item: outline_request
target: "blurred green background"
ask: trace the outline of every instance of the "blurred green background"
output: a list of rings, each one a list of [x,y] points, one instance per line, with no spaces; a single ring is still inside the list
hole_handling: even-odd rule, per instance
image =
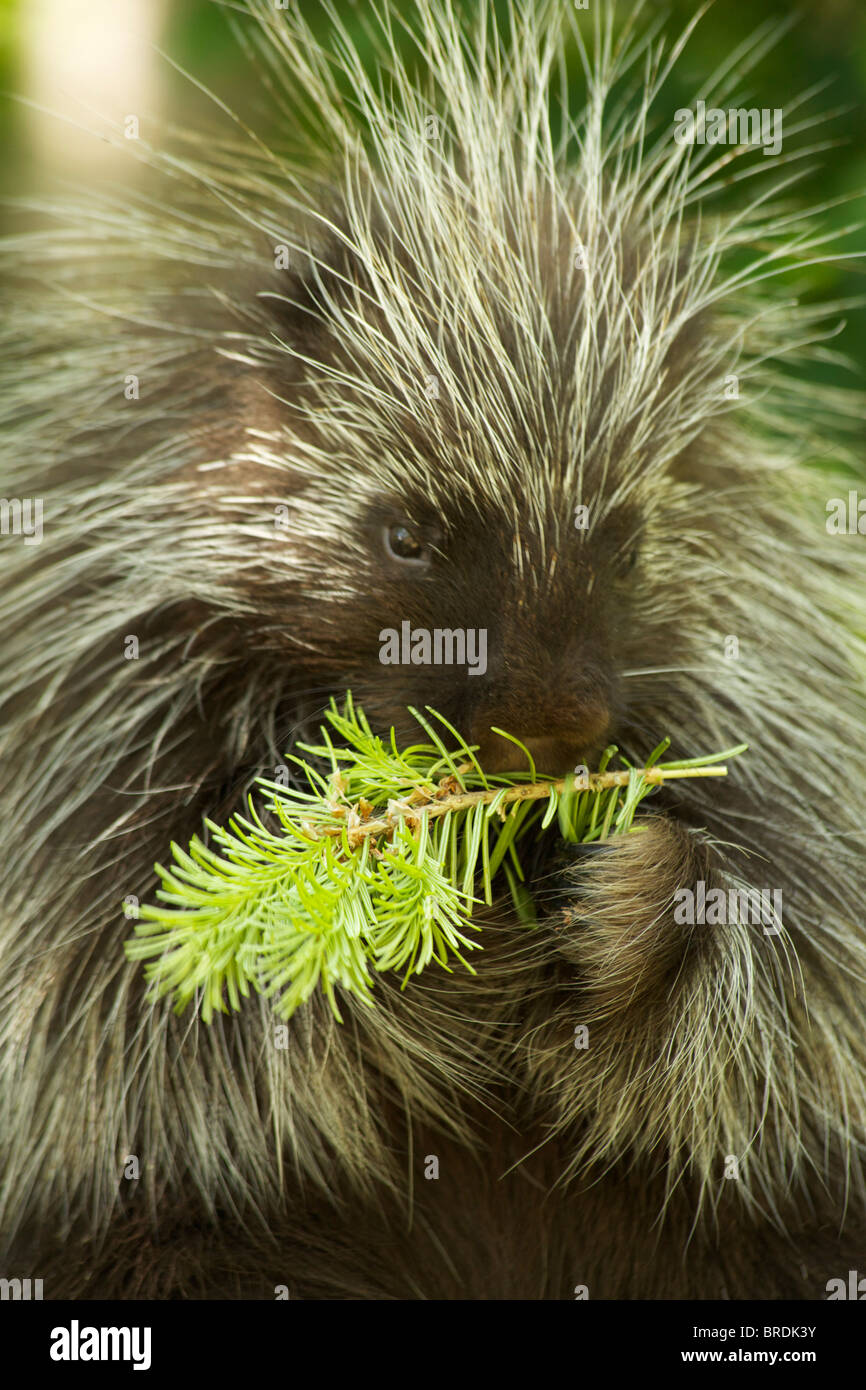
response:
[[[81,103],[91,96],[94,110],[150,110],[192,124],[208,118],[208,103],[154,49],[153,44],[235,108],[250,112],[263,132],[272,118],[265,92],[234,37],[228,20],[234,6],[214,0],[0,0],[0,89],[69,112],[71,99],[79,113],[71,118],[94,128]],[[685,106],[716,66],[760,25],[772,17],[790,25],[748,78],[747,85],[758,106],[779,107],[820,82],[828,85],[806,108],[811,113],[842,107],[850,108],[818,132],[817,139],[833,138],[835,146],[815,157],[817,166],[799,186],[799,196],[812,203],[852,195],[856,200],[822,214],[828,227],[840,228],[864,217],[866,176],[866,0],[808,0],[795,10],[782,0],[716,0],[708,8],[682,58],[672,91]],[[87,186],[86,152],[99,146],[92,136],[82,136],[76,155],[56,137],[56,122],[9,97],[0,102],[0,136],[5,155],[0,172],[0,191],[50,193],[58,181]],[[812,294],[834,298],[864,293],[866,264],[849,261],[812,269]],[[856,360],[860,385],[866,385],[866,310],[847,310],[848,329],[836,344]],[[675,36],[700,7],[689,0],[646,0],[646,16],[665,16],[665,31]],[[335,0],[346,25],[360,31],[360,16],[368,0]],[[108,33],[117,24],[132,36],[125,52],[132,55],[129,73]],[[324,33],[327,21],[319,0],[298,0],[313,27]],[[101,73],[117,77],[113,96],[100,93]],[[848,239],[839,249],[850,251],[866,245],[866,232]],[[580,22],[591,24],[591,11],[604,0],[591,0]],[[475,0],[453,0],[458,7],[473,9]],[[397,0],[403,10],[414,9],[414,0]],[[565,10],[572,0],[559,0]]]

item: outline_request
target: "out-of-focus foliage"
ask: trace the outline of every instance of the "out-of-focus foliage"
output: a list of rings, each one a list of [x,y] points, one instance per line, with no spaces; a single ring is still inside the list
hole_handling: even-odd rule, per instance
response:
[[[699,23],[678,65],[672,90],[681,106],[689,103],[713,71],[759,26],[775,19],[784,30],[744,83],[744,104],[777,108],[819,84],[827,84],[804,109],[811,113],[842,107],[850,108],[817,132],[816,139],[831,138],[839,143],[815,156],[815,166],[799,186],[799,196],[814,203],[860,194],[866,187],[866,11],[863,0],[806,0],[797,10],[786,0],[714,0]],[[231,31],[230,16],[240,6],[213,0],[164,0],[165,20],[159,45],[182,69],[233,105],[255,114],[259,128],[266,130],[271,114],[266,94]],[[28,20],[35,8],[56,6],[57,18],[50,31],[62,42],[64,26],[75,25],[76,8],[58,0],[0,0],[0,90],[26,95],[27,54],[23,50],[33,29]],[[0,137],[5,154],[1,183],[3,193],[15,193],[20,185],[39,186],[23,108],[6,99],[0,103]],[[865,264],[850,261],[811,269],[811,294],[842,299],[866,291]],[[168,112],[181,122],[201,118],[208,109],[202,96],[177,72],[167,66],[161,76]],[[677,34],[695,14],[698,0],[644,0],[644,16],[663,19],[666,33]],[[841,345],[857,362],[866,381],[866,311],[852,309]],[[335,0],[343,23],[358,33],[372,0]],[[822,213],[828,227],[841,227],[864,215],[864,199]],[[320,0],[297,0],[315,30],[324,34],[328,23]],[[577,11],[580,24],[591,30],[594,9],[606,0],[589,0],[588,10]],[[392,0],[409,14],[418,0]],[[477,0],[454,0],[455,6],[472,10]],[[629,0],[619,6],[621,14],[632,8]],[[579,66],[574,62],[575,83],[580,83]],[[573,0],[557,0],[566,11]],[[116,0],[116,12],[123,10],[124,0]],[[855,249],[853,238],[843,249]]]

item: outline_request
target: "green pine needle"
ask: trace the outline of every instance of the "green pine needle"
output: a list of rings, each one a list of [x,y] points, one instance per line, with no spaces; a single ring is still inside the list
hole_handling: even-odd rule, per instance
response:
[[[227,830],[207,821],[212,845],[195,838],[187,851],[172,843],[173,867],[157,865],[159,905],[144,906],[126,949],[129,959],[145,961],[153,999],[170,994],[179,1013],[198,996],[203,1020],[210,1023],[215,1011],[237,1010],[252,990],[274,998],[277,1014],[286,1019],[320,986],[341,1023],[335,986],[373,1007],[373,972],[394,971],[403,974],[403,985],[434,961],[449,971],[454,960],[474,974],[463,953],[481,948],[470,916],[476,904],[493,902],[493,880],[502,869],[521,920],[532,925],[535,911],[523,878],[517,846],[531,828],[547,829],[556,819],[560,835],[569,842],[590,842],[640,830],[633,824],[638,805],[669,777],[725,775],[721,760],[744,751],[745,744],[710,757],[665,763],[659,761],[670,740],[660,743],[642,769],[606,770],[617,749],[606,749],[598,773],[581,780],[538,781],[529,751],[512,739],[527,757],[527,772],[487,777],[470,747],[437,712],[410,710],[428,740],[399,750],[393,728],[387,741],[374,734],[349,694],[341,712],[334,701],[326,717],[340,744],[323,728],[321,745],[298,745],[329,773],[293,756],[305,788],[288,788],[263,778],[257,780],[277,829],[268,829],[248,797],[249,816],[231,818]],[[450,750],[435,726],[458,745]]]

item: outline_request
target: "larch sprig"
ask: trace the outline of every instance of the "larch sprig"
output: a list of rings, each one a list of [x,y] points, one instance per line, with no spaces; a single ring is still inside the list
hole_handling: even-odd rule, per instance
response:
[[[250,795],[247,815],[232,818],[227,829],[207,821],[211,844],[194,837],[188,851],[172,842],[173,867],[157,865],[159,905],[144,905],[126,950],[129,959],[146,961],[153,999],[171,993],[180,1012],[199,994],[202,1018],[209,1023],[215,1010],[237,1009],[252,990],[276,997],[276,1013],[287,1019],[320,986],[340,1022],[337,985],[373,1007],[373,972],[399,971],[406,981],[434,961],[449,971],[453,959],[474,973],[464,953],[481,948],[470,916],[478,902],[492,903],[494,877],[503,870],[521,917],[535,919],[516,847],[532,827],[545,831],[555,820],[565,841],[587,843],[641,830],[633,821],[638,807],[662,782],[678,777],[725,776],[724,759],[742,753],[745,744],[715,755],[676,762],[659,762],[670,741],[661,742],[640,768],[607,769],[618,749],[607,747],[595,774],[579,770],[560,780],[540,779],[528,750],[514,738],[527,760],[526,771],[487,776],[470,746],[440,714],[411,710],[427,740],[400,750],[393,728],[387,741],[375,734],[349,694],[341,711],[333,700],[327,718],[340,743],[323,727],[321,745],[298,745],[316,761],[293,757],[295,786],[257,778],[272,825],[266,825]]]

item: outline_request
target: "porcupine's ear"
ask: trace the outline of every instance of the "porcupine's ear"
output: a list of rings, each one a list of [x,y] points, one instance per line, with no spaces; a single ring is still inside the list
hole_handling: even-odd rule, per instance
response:
[[[279,231],[269,238],[258,235],[253,253],[233,276],[213,278],[210,312],[215,318],[212,351],[196,357],[192,374],[201,401],[195,426],[196,486],[211,497],[251,489],[255,494],[273,493],[273,506],[296,489],[292,481],[296,442],[310,437],[310,425],[304,421],[305,387],[324,370],[334,367],[339,347],[328,305],[340,292],[346,274],[339,266],[340,249],[332,240],[304,251],[302,237],[296,234],[289,244]]]

